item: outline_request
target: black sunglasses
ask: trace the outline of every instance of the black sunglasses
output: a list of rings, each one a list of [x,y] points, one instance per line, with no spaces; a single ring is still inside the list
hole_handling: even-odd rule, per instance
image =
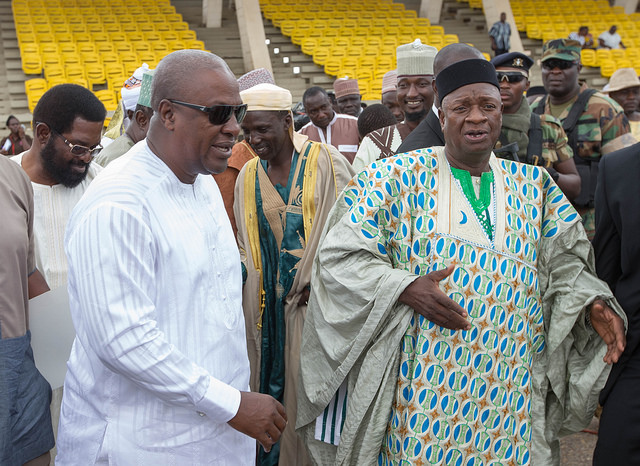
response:
[[[234,114],[239,125],[242,122],[247,112],[247,104],[237,105],[216,105],[209,107],[193,104],[171,99],[167,99],[172,103],[184,106],[189,108],[196,109],[208,114],[210,123],[214,125],[222,125],[228,122]]]
[[[558,59],[552,59],[542,62],[542,67],[548,70],[553,70],[555,67],[561,70],[565,70],[570,68],[577,64],[576,62],[566,60]]]
[[[505,80],[509,83],[517,83],[522,81],[527,77],[519,72],[497,72],[497,77],[499,84]]]

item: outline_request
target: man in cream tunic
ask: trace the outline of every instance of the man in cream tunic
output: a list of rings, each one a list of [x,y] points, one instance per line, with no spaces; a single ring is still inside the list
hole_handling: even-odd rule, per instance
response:
[[[246,141],[258,156],[246,163],[237,178],[234,205],[234,211],[238,229],[238,242],[247,276],[243,298],[253,390],[270,394],[283,403],[290,421],[295,419],[297,378],[300,341],[308,297],[311,266],[326,217],[342,189],[351,179],[353,172],[347,160],[331,146],[309,141],[306,136],[294,132],[291,111],[292,98],[289,91],[270,84],[260,84],[240,93],[248,108],[247,116],[241,125]],[[268,454],[260,453],[259,464],[299,465],[308,463],[304,446],[295,433],[293,420],[288,425],[279,444]]]

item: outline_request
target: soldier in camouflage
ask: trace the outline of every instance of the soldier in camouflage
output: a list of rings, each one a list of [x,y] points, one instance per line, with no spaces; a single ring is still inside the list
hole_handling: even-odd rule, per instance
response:
[[[628,120],[620,106],[608,97],[578,82],[578,76],[582,66],[580,62],[580,42],[568,39],[557,39],[546,42],[543,47],[542,66],[542,80],[548,96],[532,104],[532,112],[539,114],[550,114],[561,121],[568,138],[568,144],[573,150],[575,164],[581,179],[581,192],[572,202],[582,217],[588,236],[592,240],[594,229],[594,197],[599,161],[601,156],[637,142],[631,134]]]
[[[575,199],[580,191],[580,177],[573,160],[573,153],[567,142],[567,138],[559,120],[550,115],[537,115],[532,113],[524,94],[529,88],[529,69],[534,64],[531,58],[519,52],[513,52],[493,58],[491,62],[496,68],[498,80],[500,84],[500,95],[504,106],[503,111],[501,134],[493,153],[500,157],[545,167],[570,201]]]

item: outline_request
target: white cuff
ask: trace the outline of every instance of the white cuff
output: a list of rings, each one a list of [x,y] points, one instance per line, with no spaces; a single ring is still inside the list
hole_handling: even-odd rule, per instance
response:
[[[237,414],[240,404],[241,398],[240,391],[225,383],[213,377],[210,377],[210,382],[204,397],[196,404],[197,412],[202,416],[208,416],[217,422],[225,423],[232,419]]]

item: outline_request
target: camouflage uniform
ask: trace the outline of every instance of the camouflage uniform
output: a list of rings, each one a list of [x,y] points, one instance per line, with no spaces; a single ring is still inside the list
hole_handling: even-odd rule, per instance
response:
[[[587,160],[598,160],[603,155],[633,144],[637,142],[630,133],[629,122],[622,109],[615,101],[597,91],[589,100],[585,110],[580,116],[576,125],[577,137],[576,147],[572,149],[575,156]],[[575,205],[582,218],[584,227],[590,239],[592,238],[595,230],[595,219],[593,203],[593,196],[591,196],[587,204]],[[588,189],[592,180],[585,176],[583,171],[579,170],[583,190]],[[535,102],[534,106],[544,105],[544,114],[550,114],[548,98]],[[569,105],[560,116],[560,121],[564,120],[570,112],[572,105]],[[580,93],[587,89],[586,83],[580,87]],[[576,158],[577,167],[580,161]]]
[[[558,161],[562,162],[573,157],[573,153],[568,144],[568,140],[566,135],[559,120],[551,115],[545,114],[540,116],[542,135],[542,154],[534,154],[532,164],[547,168],[552,167],[554,163]],[[511,128],[507,128],[503,126],[501,130],[501,134],[506,141],[514,141],[521,140],[522,136],[519,131]],[[531,111],[526,99],[524,97],[518,112],[530,119]],[[528,146],[524,145],[524,147],[519,147],[517,152],[518,158],[522,161],[526,160]],[[499,149],[502,145],[499,141],[495,147]],[[507,117],[507,115],[503,115],[503,119]]]
[[[572,147],[575,162],[581,177],[582,191],[578,199],[587,197],[587,201],[583,203],[574,203],[583,220],[583,224],[589,237],[592,238],[595,227],[595,220],[593,204],[593,195],[595,191],[595,177],[593,172],[582,168],[589,167],[589,162],[599,160],[603,155],[630,145],[637,142],[630,133],[629,122],[622,109],[615,101],[597,91],[589,99],[584,111],[580,116],[576,125],[576,145]],[[565,39],[559,39],[544,43],[542,62],[552,59],[558,59],[579,62],[580,58],[580,47],[579,42]],[[579,93],[561,114],[558,120],[565,121],[579,95],[589,88],[584,83],[580,88]],[[544,113],[550,115],[549,96],[539,100],[532,105],[533,110],[540,106],[544,106]]]

